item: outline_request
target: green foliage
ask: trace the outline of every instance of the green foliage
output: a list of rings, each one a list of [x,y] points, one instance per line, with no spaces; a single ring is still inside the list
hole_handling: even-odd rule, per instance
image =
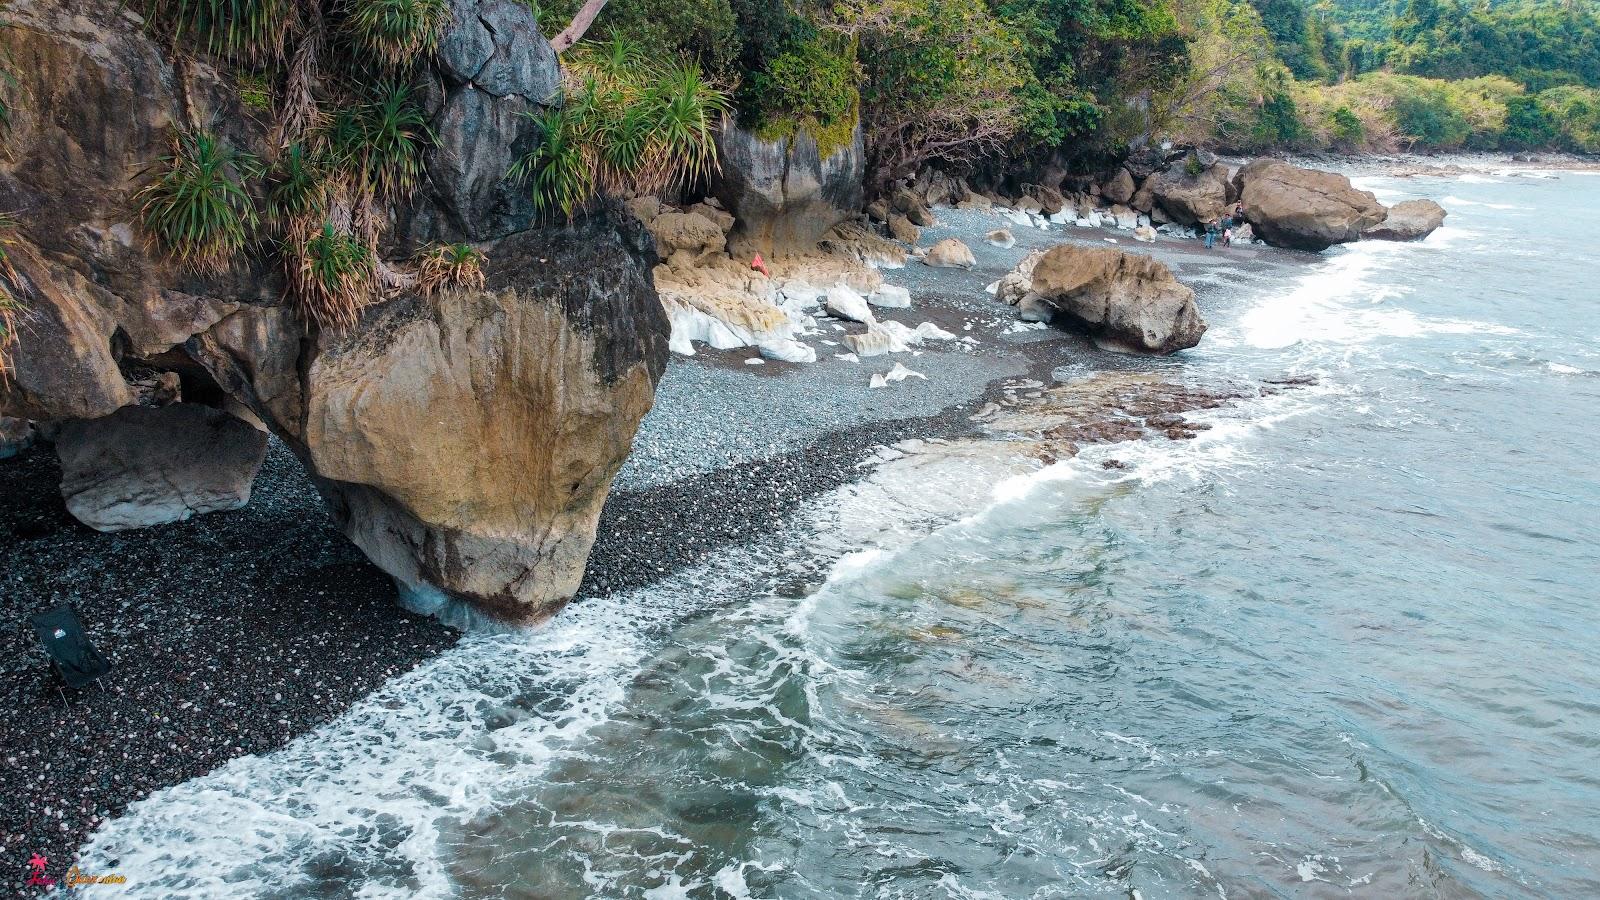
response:
[[[540,144],[515,163],[510,174],[528,184],[537,208],[548,213],[557,210],[568,217],[597,191],[655,193],[683,188],[706,179],[716,166],[714,128],[733,107],[726,92],[705,77],[691,61],[656,62],[625,41],[614,39],[604,44],[582,44],[570,51],[565,62],[568,81],[565,105],[539,114]]]
[[[347,0],[347,15],[345,26],[352,44],[389,68],[401,68],[409,65],[424,53],[433,53],[441,31],[452,15],[447,0]]]
[[[858,85],[860,74],[854,58],[854,44],[841,40],[825,41],[818,36],[798,42],[773,58],[764,70],[751,74],[740,94],[742,120],[767,139],[790,136],[798,130],[806,130],[817,141],[820,153],[825,157],[848,142],[857,120],[859,101]]]
[[[327,221],[304,235],[290,238],[284,256],[291,297],[304,318],[330,330],[354,325],[360,310],[376,292],[376,260],[371,248],[352,234]]]
[[[1337,144],[1347,147],[1355,147],[1362,144],[1365,134],[1365,128],[1360,118],[1347,106],[1339,106],[1330,113],[1328,118],[1331,137]]]
[[[650,58],[660,61],[687,56],[695,61],[701,70],[719,78],[731,78],[737,70],[741,52],[741,35],[729,0],[609,0],[591,27],[587,37],[600,42],[620,39],[640,48]],[[542,5],[545,26],[551,37],[566,26],[581,5],[583,0],[546,0]]]
[[[586,98],[569,98],[566,106],[545,111],[536,118],[541,136],[538,146],[514,163],[510,173],[512,177],[527,184],[536,207],[543,212],[558,210],[569,218],[594,192],[595,172],[593,162],[588,156],[586,113],[580,106],[587,107]]]
[[[307,150],[304,145],[296,143],[285,149],[271,170],[267,200],[268,208],[273,217],[282,222],[288,222],[308,216],[320,217],[326,208],[329,190],[327,169],[325,161]]]
[[[208,130],[179,131],[173,139],[172,154],[161,158],[153,168],[151,180],[134,195],[141,226],[162,250],[185,268],[197,271],[224,270],[233,256],[243,249],[257,220],[253,202],[241,181],[259,174],[259,165],[251,156],[231,148]]]
[[[444,288],[451,287],[475,287],[481,289],[486,281],[483,268],[487,258],[482,251],[466,243],[433,244],[422,249],[416,256],[418,272],[418,290],[427,297]]]
[[[143,7],[147,20],[166,25],[175,40],[194,42],[207,52],[225,58],[244,61],[267,61],[281,53],[284,38],[296,24],[298,9],[296,0],[144,0]]]
[[[236,92],[244,106],[256,112],[269,113],[273,110],[273,85],[271,79],[264,74],[253,72],[245,72],[238,75],[236,79]]]
[[[1558,146],[1571,151],[1591,154],[1600,153],[1600,89],[1571,85],[1566,85],[1548,89],[1539,93],[1536,98],[1540,108],[1549,119],[1559,123]]]
[[[327,128],[325,139],[332,162],[362,185],[369,188],[381,199],[392,202],[411,194],[422,175],[424,150],[434,141],[424,115],[414,99],[411,88],[402,81],[390,79],[381,81],[370,90],[364,102],[338,110]]]

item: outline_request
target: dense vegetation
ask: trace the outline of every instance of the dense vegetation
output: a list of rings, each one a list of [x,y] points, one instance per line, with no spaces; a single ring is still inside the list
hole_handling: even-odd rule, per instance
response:
[[[1083,163],[1121,152],[1130,142],[1155,134],[1240,150],[1561,149],[1600,153],[1600,9],[1593,0],[1042,0],[856,0],[842,4],[806,0],[610,0],[594,31],[638,43],[653,58],[686,55],[724,82],[737,84],[735,103],[741,123],[768,137],[809,132],[825,152],[844,143],[858,123],[864,131],[871,179],[880,187],[934,159],[951,168]],[[559,0],[544,5],[548,31],[560,28],[579,0]]]

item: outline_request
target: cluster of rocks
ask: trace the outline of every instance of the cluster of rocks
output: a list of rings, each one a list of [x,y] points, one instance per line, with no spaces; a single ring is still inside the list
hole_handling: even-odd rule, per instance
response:
[[[971,187],[967,181],[929,170],[866,207],[869,217],[883,225],[892,237],[914,246],[939,205],[1000,212],[1017,225],[1049,228],[1052,224],[1115,228],[1133,232],[1134,239],[1149,242],[1159,234],[1198,236],[1208,223],[1224,220],[1242,206],[1243,220],[1235,225],[1233,237],[1237,243],[1259,239],[1276,246],[1318,251],[1335,244],[1364,239],[1417,240],[1441,225],[1446,212],[1431,200],[1410,200],[1387,210],[1371,193],[1354,188],[1345,176],[1269,159],[1255,160],[1235,170],[1209,152],[1195,147],[1169,151],[1148,148],[1130,155],[1121,165],[1095,176],[1060,176],[1056,184],[1025,184],[1017,197]],[[990,243],[1008,247],[1011,235],[1003,231],[990,234]]]

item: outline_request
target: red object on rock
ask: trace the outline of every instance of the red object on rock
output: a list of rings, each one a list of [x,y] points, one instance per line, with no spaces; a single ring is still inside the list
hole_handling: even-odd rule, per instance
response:
[[[768,277],[771,277],[769,272],[760,254],[756,253],[751,263],[751,268],[760,272]]]

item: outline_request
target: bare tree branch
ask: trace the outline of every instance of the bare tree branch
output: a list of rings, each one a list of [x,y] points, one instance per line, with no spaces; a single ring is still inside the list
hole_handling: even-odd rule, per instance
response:
[[[607,0],[585,0],[584,4],[567,27],[551,40],[551,46],[556,53],[560,54],[582,39],[602,9],[606,6]]]

